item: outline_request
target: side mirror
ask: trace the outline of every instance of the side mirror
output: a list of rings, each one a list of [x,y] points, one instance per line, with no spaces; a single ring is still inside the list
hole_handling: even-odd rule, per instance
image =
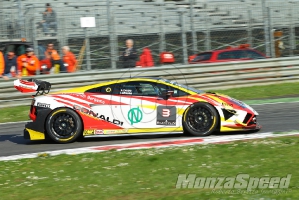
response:
[[[168,92],[164,92],[163,95],[162,93],[163,99],[167,100],[171,97],[173,96],[174,92],[175,91],[166,91]]]

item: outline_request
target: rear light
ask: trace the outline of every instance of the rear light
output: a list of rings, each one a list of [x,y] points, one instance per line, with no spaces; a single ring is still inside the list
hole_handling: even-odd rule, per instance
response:
[[[31,120],[35,121],[36,117],[36,107],[34,106],[35,102],[34,98],[31,103],[29,117]]]

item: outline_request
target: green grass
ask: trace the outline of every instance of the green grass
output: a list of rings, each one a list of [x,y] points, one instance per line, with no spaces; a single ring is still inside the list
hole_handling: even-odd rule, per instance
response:
[[[11,122],[22,121],[27,120],[29,119],[28,115],[29,115],[30,106],[15,106],[17,107],[12,107],[0,108],[0,123]]]
[[[110,151],[99,153],[51,156],[42,153],[38,158],[1,162],[0,181],[0,189],[1,199],[10,200],[20,199],[45,200],[59,199],[64,200],[87,200],[91,199],[112,200],[122,199],[127,200],[152,200],[161,199],[165,200],[212,199],[298,199],[299,193],[298,151],[299,137],[282,137],[278,138],[236,142],[227,144],[215,144],[142,150]],[[242,194],[233,194],[231,190],[196,189],[192,188],[179,189],[175,188],[178,174],[195,174],[199,177],[234,177],[241,173],[247,173],[250,177],[277,176],[284,177],[292,173],[289,189],[272,189],[254,190],[254,193],[246,193],[244,189]]]
[[[237,99],[242,100],[247,100],[261,98],[265,98],[278,97],[294,95],[299,95],[299,83],[282,83],[284,84],[279,84],[263,86],[255,86],[251,87],[239,88],[224,90],[218,90],[214,92],[217,92],[222,93],[230,96]],[[28,120],[28,114],[29,110],[28,106],[16,106],[18,107],[4,108],[0,108],[0,123],[9,122]]]
[[[299,96],[299,82],[295,82],[293,83],[289,83],[277,84],[261,86],[256,86],[240,88],[214,91],[217,92],[222,93],[230,96],[240,100],[246,100],[262,98],[268,98],[279,97],[297,95]]]

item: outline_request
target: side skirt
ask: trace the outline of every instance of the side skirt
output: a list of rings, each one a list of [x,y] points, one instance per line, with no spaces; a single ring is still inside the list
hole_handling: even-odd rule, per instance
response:
[[[146,133],[130,134],[106,134],[96,135],[92,135],[84,136],[84,138],[88,138],[103,137],[119,137],[134,136],[149,135],[172,135],[177,134],[175,135],[182,134],[184,133],[182,132],[172,132],[170,133],[164,132],[160,133]]]

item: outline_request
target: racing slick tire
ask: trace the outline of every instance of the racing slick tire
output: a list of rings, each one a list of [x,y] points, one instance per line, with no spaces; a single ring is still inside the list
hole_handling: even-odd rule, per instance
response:
[[[59,108],[57,109],[52,111],[49,115],[46,121],[46,131],[49,137],[49,138],[58,143],[69,143],[73,142],[77,139],[82,135],[83,127],[83,125],[81,119],[78,114],[74,111],[68,108]]]
[[[184,115],[183,120],[183,124],[184,132],[194,136],[207,136],[213,133],[216,129],[218,125],[219,121],[219,116],[217,110],[211,105],[207,103],[203,103],[199,102],[201,103],[196,103],[187,108]]]

